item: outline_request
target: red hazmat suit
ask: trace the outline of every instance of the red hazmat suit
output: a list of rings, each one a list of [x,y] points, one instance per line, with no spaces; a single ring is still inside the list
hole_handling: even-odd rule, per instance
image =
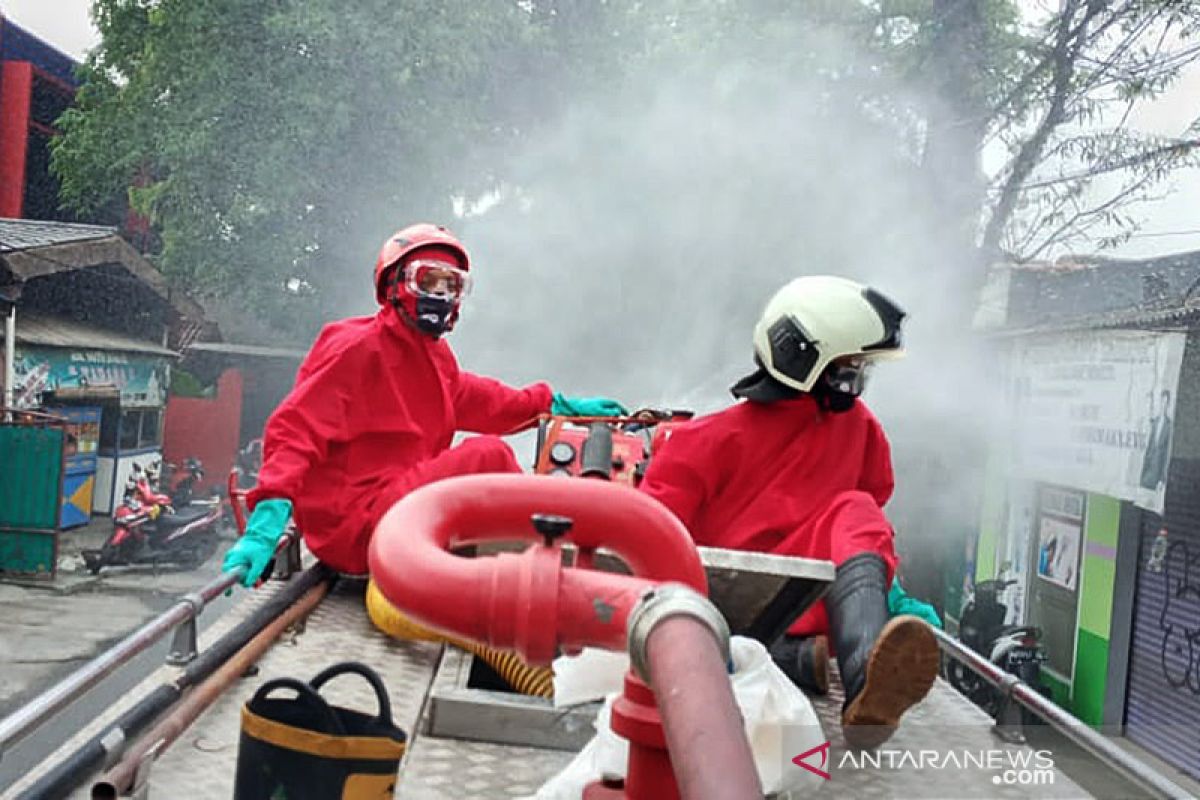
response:
[[[551,408],[552,389],[542,382],[519,390],[460,369],[448,343],[413,330],[389,307],[372,317],[352,318],[325,326],[299,370],[295,386],[269,419],[265,432],[263,462],[257,485],[248,498],[251,509],[260,499],[283,498],[292,501],[297,525],[313,555],[337,570],[352,573],[367,573],[368,542],[375,525],[390,506],[411,490],[441,478],[481,472],[519,472],[519,467],[509,446],[495,436],[510,432]],[[456,430],[493,435],[473,438],[449,450]]]
[[[768,404],[745,401],[676,428],[652,459],[640,488],[669,508],[687,527],[699,545],[829,560],[838,565],[859,552],[876,552],[888,563],[889,581],[897,563],[891,526],[881,511],[894,489],[889,445],[880,423],[860,400],[845,413],[822,412],[809,394]],[[789,630],[789,634],[810,635],[829,631],[823,601],[807,611]]]

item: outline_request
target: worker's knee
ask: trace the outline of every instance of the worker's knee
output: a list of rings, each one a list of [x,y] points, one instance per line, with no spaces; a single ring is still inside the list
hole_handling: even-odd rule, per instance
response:
[[[500,437],[483,435],[470,438],[462,442],[455,450],[461,457],[468,458],[475,473],[506,473],[521,472],[520,466],[511,448]]]
[[[866,492],[848,491],[836,496],[822,520],[829,538],[830,557],[836,565],[860,553],[873,553],[881,556],[888,565],[889,575],[894,568],[896,560],[893,528],[872,496]]]

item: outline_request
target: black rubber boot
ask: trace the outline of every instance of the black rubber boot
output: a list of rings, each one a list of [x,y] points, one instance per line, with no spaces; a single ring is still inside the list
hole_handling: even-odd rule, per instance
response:
[[[826,601],[832,636],[846,698],[842,713],[843,731],[847,744],[853,747],[875,747],[887,740],[894,732],[903,713],[924,698],[936,678],[939,659],[936,639],[925,622],[913,616],[899,616],[889,621],[886,600],[888,588],[886,563],[874,553],[864,553],[853,557],[840,565]]]
[[[786,635],[774,643],[769,649],[772,659],[790,680],[808,694],[823,696],[828,692],[829,676],[829,657],[828,640],[823,636],[799,637]]]

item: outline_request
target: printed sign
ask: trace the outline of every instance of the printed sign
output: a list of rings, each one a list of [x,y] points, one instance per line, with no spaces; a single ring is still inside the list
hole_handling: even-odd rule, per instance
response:
[[[115,387],[120,391],[122,406],[161,406],[165,403],[167,387],[167,364],[164,358],[109,351],[60,350],[50,348],[18,347],[15,365],[16,406],[23,408],[39,406],[43,392],[66,388]]]
[[[1071,591],[1075,590],[1077,583],[1077,576],[1082,528],[1079,523],[1068,522],[1051,517],[1042,517],[1039,526],[1039,542],[1037,572],[1039,577]]]
[[[1014,475],[1076,488],[1130,501],[1146,509],[1162,514],[1173,433],[1175,401],[1185,342],[1185,334],[1135,331],[1092,331],[1028,339],[1015,347],[1011,376],[1012,428],[1015,451],[1011,467]]]

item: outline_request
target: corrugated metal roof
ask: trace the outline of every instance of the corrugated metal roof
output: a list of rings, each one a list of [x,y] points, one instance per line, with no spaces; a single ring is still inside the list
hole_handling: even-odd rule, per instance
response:
[[[305,351],[293,349],[220,342],[194,342],[187,347],[188,351],[221,353],[225,354],[301,360],[306,356]]]
[[[102,238],[118,235],[116,228],[103,226],[43,221],[36,221],[6,218],[0,218],[0,252],[13,252],[32,248],[65,244]]]
[[[76,349],[98,350],[150,354],[179,358],[179,354],[154,342],[135,338],[128,335],[79,322],[17,312],[17,341],[23,344]],[[0,341],[3,341],[3,332],[0,328]]]
[[[5,61],[30,61],[36,66],[73,87],[77,87],[80,83],[74,72],[79,63],[42,38],[26,30],[11,20],[0,15],[0,25],[4,26],[0,39],[0,53]]]
[[[1180,329],[1193,327],[1200,316],[1200,298],[1192,298],[1181,304],[1167,307],[1149,308],[1142,306],[1099,314],[1067,318],[1043,325],[992,329],[986,333],[1002,337],[1062,331],[1125,328]]]

